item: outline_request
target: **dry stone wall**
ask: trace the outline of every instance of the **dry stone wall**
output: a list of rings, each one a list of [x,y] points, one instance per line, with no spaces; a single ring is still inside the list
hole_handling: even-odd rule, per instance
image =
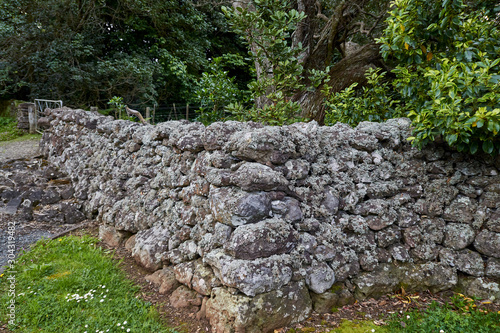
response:
[[[80,110],[56,109],[46,111],[50,128],[44,133],[41,145],[44,154],[72,178],[77,199],[84,200],[84,212],[102,222],[101,236],[114,245],[124,243],[138,262],[154,273],[149,278],[155,281],[163,292],[172,292],[171,301],[180,306],[201,307],[199,316],[207,316],[216,332],[264,332],[306,318],[312,310],[323,312],[358,299],[378,296],[404,287],[405,291],[459,289],[466,293],[494,300],[500,299],[500,158],[460,154],[437,144],[420,152],[407,144],[410,122],[406,119],[395,119],[382,123],[361,123],[355,130],[341,123],[331,127],[320,127],[314,122],[272,128],[255,123],[224,122],[208,126],[184,121],[165,122],[152,127]]]

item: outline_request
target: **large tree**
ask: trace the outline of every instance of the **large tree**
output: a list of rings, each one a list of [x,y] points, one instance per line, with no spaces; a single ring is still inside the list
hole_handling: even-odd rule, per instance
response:
[[[330,92],[334,93],[342,90],[355,82],[363,84],[366,80],[365,73],[368,68],[384,66],[380,56],[379,48],[373,40],[380,35],[388,9],[389,0],[370,1],[364,0],[297,0],[290,3],[290,9],[295,9],[303,18],[295,25],[292,34],[281,36],[289,41],[290,49],[297,51],[293,55],[300,65],[303,75],[301,85],[295,91],[291,99],[299,103],[304,116],[315,119],[322,124],[324,117],[323,96],[321,86],[317,89],[299,89],[311,85],[310,73],[327,69],[330,80],[326,84],[330,85]],[[262,23],[265,19],[274,20],[276,25],[281,22],[271,17],[267,19],[265,13],[268,7],[277,6],[275,2],[268,0],[240,0],[232,3],[234,9],[231,19],[236,30],[246,38],[255,57],[257,80],[268,80],[273,74],[276,64],[266,51],[259,52],[260,49],[273,49],[275,42],[269,42],[276,31],[271,31],[267,39],[254,36],[268,32]],[[257,100],[258,107],[263,108],[265,103],[275,103],[261,98]],[[287,30],[288,26],[282,25],[277,31]],[[265,14],[247,15],[253,11],[261,12]],[[243,24],[240,17],[249,17]]]
[[[103,105],[113,96],[122,96],[127,103],[147,103],[184,100],[189,98],[191,83],[207,65],[208,56],[231,52],[238,49],[233,36],[228,34],[224,17],[220,12],[202,4],[179,0],[158,1],[148,0],[0,0],[0,98],[32,98],[63,99],[66,105]]]

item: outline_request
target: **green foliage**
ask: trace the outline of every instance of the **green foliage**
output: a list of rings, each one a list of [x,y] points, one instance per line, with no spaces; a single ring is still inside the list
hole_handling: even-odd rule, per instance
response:
[[[470,7],[462,0],[427,1],[423,0],[396,0],[390,15],[384,35],[380,40],[382,54],[386,60],[394,61],[397,65],[393,71],[396,75],[395,87],[400,91],[407,105],[412,105],[408,115],[413,121],[414,135],[411,139],[416,146],[421,147],[440,136],[450,145],[455,147],[460,151],[467,151],[473,154],[480,150],[490,154],[498,154],[500,150],[500,61],[500,32],[492,14],[500,8],[498,5]]]
[[[354,321],[346,320],[342,320],[342,321],[339,327],[329,332],[332,333],[357,333],[374,332],[378,332],[383,333],[388,331],[385,327],[376,325],[371,321],[365,320],[367,321],[353,320]]]
[[[15,118],[7,117],[0,117],[0,141],[7,141],[15,139],[19,137],[25,133],[23,131],[18,129],[17,126],[17,121]]]
[[[240,56],[227,54],[222,57],[214,58],[209,67],[209,71],[202,73],[201,77],[196,83],[194,103],[200,103],[199,115],[197,119],[205,124],[208,124],[215,121],[223,121],[227,117],[224,108],[227,104],[235,103],[242,99],[242,94],[235,82],[235,78],[228,76],[228,71],[223,69],[227,62],[238,65],[245,65]]]
[[[291,46],[291,33],[299,22],[305,18],[305,13],[292,9],[289,1],[273,0],[254,0],[252,8],[222,8],[230,22],[233,31],[240,35],[249,46],[249,53],[256,66],[257,80],[252,81],[249,85],[250,92],[257,105],[249,110],[233,105],[229,108],[238,120],[251,120],[275,125],[291,123],[304,120],[300,117],[300,107],[298,103],[291,101],[291,97],[298,91],[304,88],[302,81],[304,68],[298,58],[302,49],[302,45]]]
[[[0,304],[7,304],[11,298],[9,277],[15,276],[16,310],[15,325],[9,325],[9,329],[15,332],[94,332],[98,331],[117,332],[172,332],[160,323],[156,310],[150,304],[135,297],[138,288],[129,281],[111,259],[108,252],[95,245],[98,240],[85,236],[81,238],[70,236],[51,241],[41,239],[34,248],[20,257],[12,270],[6,270],[0,277]],[[3,305],[0,309],[0,317],[3,322],[8,322],[7,307]]]
[[[228,27],[223,14],[216,8],[208,6],[195,6],[192,1],[115,0],[1,0],[0,5],[0,93],[0,100],[15,97],[29,99],[35,98],[62,99],[67,106],[105,106],[106,102],[114,96],[122,96],[127,104],[163,103],[168,99],[187,100],[191,95],[191,84],[207,64],[207,52],[218,54],[228,52],[239,53],[241,49],[234,36],[228,32]]]
[[[441,305],[436,302],[432,303],[427,310],[421,311],[416,310],[411,312],[400,315],[395,315],[388,324],[389,332],[420,332],[424,333],[431,332],[445,332],[449,333],[453,332],[468,333],[487,333],[500,331],[500,313],[488,312],[477,308],[472,299],[464,297],[463,295],[457,294],[452,299],[450,304]]]
[[[367,121],[381,122],[391,118],[403,116],[406,112],[406,107],[399,99],[400,96],[394,91],[392,82],[385,81],[385,72],[381,73],[381,69],[370,69],[366,72],[367,84],[360,89],[356,90],[358,84],[354,83],[349,87],[340,92],[332,94],[330,85],[324,85],[322,92],[326,96],[325,105],[325,125],[332,125],[338,122],[346,123],[354,127],[360,122]]]

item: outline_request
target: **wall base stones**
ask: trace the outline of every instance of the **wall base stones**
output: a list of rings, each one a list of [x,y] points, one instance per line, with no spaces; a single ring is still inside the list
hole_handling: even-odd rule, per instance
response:
[[[254,123],[224,122],[208,126],[184,121],[168,122],[152,126],[119,120],[80,110],[56,109],[47,111],[46,123],[50,125],[42,139],[43,154],[70,175],[76,199],[82,200],[85,213],[101,222],[101,237],[110,244],[126,246],[137,261],[153,273],[148,278],[177,305],[197,308],[199,318],[206,315],[217,332],[266,332],[306,318],[311,311],[325,312],[354,300],[379,296],[403,288],[407,291],[461,289],[467,293],[497,301],[500,278],[500,158],[460,154],[444,146],[433,145],[420,152],[409,145],[410,123],[408,119],[393,119],[381,124],[363,122],[355,130],[343,124],[323,128],[312,122],[280,127],[268,127]]]

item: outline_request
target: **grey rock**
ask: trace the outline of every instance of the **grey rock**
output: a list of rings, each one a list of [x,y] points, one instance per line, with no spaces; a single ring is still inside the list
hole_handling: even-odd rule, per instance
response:
[[[500,279],[500,259],[492,258],[488,258],[486,266],[485,275],[488,277],[493,278]]]
[[[452,223],[448,223],[445,228],[445,236],[443,244],[447,247],[457,250],[464,249],[474,241],[475,233],[471,226],[466,224]]]
[[[266,191],[284,189],[288,184],[288,180],[280,173],[272,169],[268,166],[256,163],[244,163],[231,177],[231,182],[246,191],[256,191],[261,190]]]
[[[294,144],[288,132],[285,128],[273,127],[267,127],[255,130],[250,132],[238,133],[238,135],[233,135],[227,144],[227,148],[232,155],[241,159],[251,161],[256,161],[260,163],[265,163],[268,161],[275,164],[283,164],[296,153]]]
[[[290,224],[278,219],[270,219],[258,223],[241,226],[235,229],[231,236],[230,240],[225,244],[224,248],[233,256],[238,259],[252,260],[253,259],[288,253],[294,249],[298,242],[299,238],[298,233],[294,230]]]
[[[347,289],[345,285],[341,283],[336,283],[328,290],[323,293],[319,294],[313,293],[315,292],[310,293],[311,298],[313,306],[313,310],[317,313],[331,313],[339,308],[349,304],[353,304],[355,300],[351,292]]]
[[[477,250],[478,251],[483,254],[491,257],[500,258],[500,233],[497,233],[486,230],[482,230],[476,237],[474,241],[474,245]]]
[[[230,332],[265,333],[272,332],[278,328],[302,321],[308,317],[312,309],[312,302],[306,287],[303,283],[293,282],[279,289],[258,295],[254,298],[238,294],[236,295],[230,293],[226,288],[214,288],[212,296],[207,303],[206,315],[215,332]]]
[[[393,226],[389,227],[381,230],[376,233],[376,236],[377,242],[379,246],[384,248],[399,241],[401,239],[401,235],[400,228]]]
[[[468,249],[464,249],[457,253],[456,266],[459,271],[475,276],[479,277],[484,275],[484,269],[485,271],[484,263],[479,253],[472,251]]]
[[[457,289],[466,295],[474,296],[480,299],[491,301],[498,303],[500,299],[500,286],[498,282],[489,281],[482,277],[477,278],[475,277],[466,277],[460,279]]]
[[[498,210],[492,214],[486,221],[485,225],[488,230],[493,232],[500,233],[500,210]]]
[[[314,261],[312,265],[306,269],[307,273],[305,281],[309,289],[315,293],[318,294],[324,293],[326,290],[330,289],[335,281],[335,276],[334,272],[326,263],[322,263]]]
[[[253,296],[273,290],[279,289],[290,282],[292,276],[291,263],[291,259],[288,255],[273,256],[266,258],[261,258],[250,261],[248,260],[241,260],[235,259],[225,254],[220,250],[215,250],[204,256],[204,261],[211,266],[217,278],[219,278],[223,284],[229,287],[237,288],[247,296]]]
[[[168,243],[167,241],[172,234],[169,230],[159,226],[156,226],[148,230],[140,231],[136,234],[134,247],[132,250],[132,255],[136,261],[142,265],[147,269],[151,271],[155,271],[162,267],[162,257],[165,255],[168,248]]]
[[[459,196],[445,209],[443,217],[445,220],[455,222],[468,223],[472,222],[474,218],[474,214],[477,208],[477,203],[468,197],[463,196]]]

